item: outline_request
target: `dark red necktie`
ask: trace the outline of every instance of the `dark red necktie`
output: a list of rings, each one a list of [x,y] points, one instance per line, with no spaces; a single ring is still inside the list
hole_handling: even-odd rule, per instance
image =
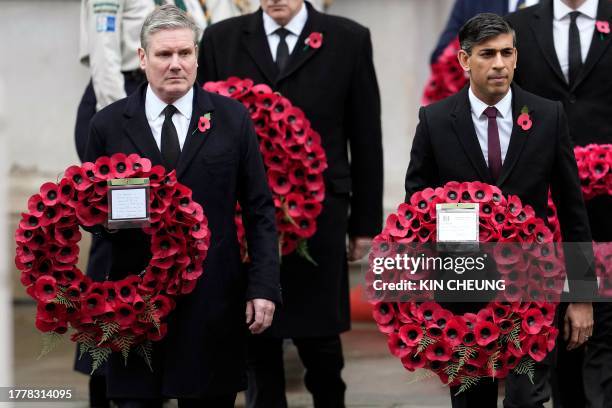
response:
[[[496,119],[498,110],[494,107],[489,107],[485,109],[484,113],[488,118],[488,164],[490,172],[494,181],[497,181],[501,172],[502,165],[500,141],[498,128]]]

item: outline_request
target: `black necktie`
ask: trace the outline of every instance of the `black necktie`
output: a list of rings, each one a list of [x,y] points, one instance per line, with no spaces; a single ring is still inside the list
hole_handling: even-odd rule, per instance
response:
[[[289,49],[286,41],[286,37],[291,33],[289,31],[281,27],[274,32],[279,36],[280,41],[277,48],[276,57],[276,62],[279,72],[284,72],[283,71],[287,64],[289,57]]]
[[[161,152],[163,161],[167,171],[170,171],[176,168],[181,151],[177,132],[172,120],[172,116],[177,112],[177,108],[172,105],[168,105],[164,110],[165,118],[162,126],[161,139]]]
[[[580,34],[576,23],[576,19],[581,13],[577,11],[572,11],[570,15],[569,39],[568,62],[569,67],[568,74],[570,88],[574,84],[582,67],[582,59],[580,38]]]

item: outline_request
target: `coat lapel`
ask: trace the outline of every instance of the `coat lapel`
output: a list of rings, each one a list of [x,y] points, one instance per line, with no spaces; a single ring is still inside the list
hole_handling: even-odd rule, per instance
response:
[[[146,116],[145,109],[145,102],[147,83],[145,82],[133,94],[129,96],[124,113],[126,119],[124,127],[125,132],[140,153],[141,157],[146,157],[150,159],[153,165],[163,164],[160,151],[156,143]]]
[[[514,84],[512,87],[513,96],[512,101],[512,120],[513,125],[508,148],[499,178],[496,184],[500,187],[508,177],[516,164],[524,147],[526,141],[529,137],[530,130],[524,130],[516,123],[523,107],[527,105],[524,96],[524,91]],[[530,116],[534,119],[534,112],[533,107],[528,106]]]
[[[214,106],[209,95],[196,84],[194,88],[194,94],[193,109],[188,132],[179,160],[177,167],[177,177],[181,177],[188,167],[190,163],[206,142],[212,135],[215,129],[215,123]],[[207,113],[211,113],[211,128],[203,133],[199,131],[198,126],[199,118]]]
[[[491,183],[491,177],[479,143],[476,134],[471,115],[471,110],[468,95],[469,84],[462,89],[457,95],[457,102],[453,111],[451,114],[454,131],[471,162],[483,182]]]
[[[572,90],[576,89],[580,84],[588,75],[595,66],[606,50],[612,41],[612,34],[603,35],[603,39],[600,33],[595,29],[589,50],[584,64],[575,83],[572,88]],[[612,2],[603,0],[599,1],[597,16],[596,20],[601,21],[607,21],[612,23]]]
[[[544,0],[535,12],[530,22],[531,28],[533,30],[536,41],[544,57],[544,58],[554,71],[556,76],[565,84],[568,84],[562,72],[555,50],[553,34],[553,11],[552,0]],[[520,56],[519,54],[519,65],[520,63]]]
[[[308,18],[304,27],[291,54],[287,67],[279,76],[277,82],[279,82],[288,77],[301,67],[308,60],[321,50],[310,47],[306,48],[305,42],[309,35],[314,32],[319,32],[324,34],[322,47],[325,47],[325,35],[324,30],[321,26],[321,22],[320,13],[313,8],[307,1],[306,4],[308,12]]]
[[[270,84],[274,84],[278,75],[278,69],[274,63],[266,35],[264,30],[262,14],[264,12],[260,9],[259,11],[249,16],[243,28],[243,34],[242,41],[247,51],[259,69]]]

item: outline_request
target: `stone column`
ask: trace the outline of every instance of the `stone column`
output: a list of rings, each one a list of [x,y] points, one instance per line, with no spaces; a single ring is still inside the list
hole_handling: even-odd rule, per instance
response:
[[[11,282],[10,271],[13,269],[9,266],[13,258],[10,252],[12,245],[9,240],[13,235],[8,231],[7,225],[8,218],[7,199],[8,159],[6,154],[7,148],[7,143],[6,136],[3,130],[6,119],[6,96],[4,90],[4,78],[0,77],[0,387],[12,385],[13,348],[12,344],[13,330],[12,309]]]

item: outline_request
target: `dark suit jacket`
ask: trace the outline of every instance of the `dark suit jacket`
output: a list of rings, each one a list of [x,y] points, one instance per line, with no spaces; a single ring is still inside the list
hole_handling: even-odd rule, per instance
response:
[[[192,293],[178,299],[176,310],[170,315],[168,335],[154,350],[154,373],[150,372],[140,357],[132,354],[126,368],[120,356],[113,356],[109,362],[108,375],[109,396],[143,398],[164,395],[170,397],[193,397],[208,393],[234,392],[245,387],[244,348],[246,337],[245,300],[255,298],[264,298],[280,302],[278,246],[273,204],[254,129],[247,111],[242,105],[228,98],[206,92],[195,86],[193,113],[187,137],[177,168],[178,181],[192,189],[194,200],[202,205],[211,229],[211,244],[204,265],[204,272]],[[163,163],[146,118],[144,106],[146,84],[143,84],[134,94],[103,109],[93,118],[85,159],[89,161],[119,152],[136,153],[150,159],[154,165]],[[149,238],[140,230],[122,230],[113,239],[111,275],[116,277],[142,270],[150,259]],[[247,275],[241,265],[234,216],[236,201],[242,205],[252,265]],[[212,128],[204,134],[194,133],[199,117],[208,112],[212,114]]]
[[[596,29],[588,53],[576,83],[570,88],[564,77],[559,64],[554,46],[552,22],[553,18],[552,0],[547,0],[538,5],[508,15],[507,19],[517,32],[518,64],[515,73],[515,81],[528,91],[549,99],[561,101],[567,114],[571,138],[575,145],[599,144],[612,143],[612,88],[611,83],[612,63],[612,35],[608,34],[602,39]],[[612,199],[608,196],[594,199],[587,203],[594,239],[598,241],[612,241],[612,218],[609,213],[612,206]],[[612,22],[612,0],[600,0],[596,19]]]
[[[456,0],[445,28],[441,35],[435,48],[431,56],[431,63],[434,63],[442,52],[448,45],[458,34],[461,27],[471,18],[477,14],[486,12],[498,14],[503,16],[508,13],[509,7],[508,0]]]
[[[512,106],[514,124],[508,149],[499,179],[493,183],[477,138],[472,120],[467,86],[458,93],[444,100],[419,109],[419,122],[414,139],[405,184],[407,202],[412,194],[427,187],[441,186],[450,181],[479,181],[497,185],[505,195],[511,194],[519,196],[523,203],[533,207],[538,217],[546,220],[548,191],[550,187],[557,208],[564,242],[590,242],[591,236],[579,182],[576,163],[569,138],[566,118],[561,105],[524,91],[514,84]],[[569,284],[582,293],[594,293],[594,274],[589,262],[592,258],[592,248],[568,261],[568,275],[573,281]],[[515,124],[523,106],[528,106],[533,124],[529,130],[525,131]]]
[[[205,31],[201,44],[198,77],[201,82],[223,80],[231,76],[248,77],[256,83],[266,83],[304,111],[312,126],[321,135],[328,162],[328,168],[324,174],[326,185],[326,197],[322,214],[317,218],[317,233],[308,243],[309,251],[320,267],[315,267],[297,255],[285,257],[282,262],[281,282],[283,289],[283,306],[273,324],[271,333],[281,336],[302,336],[332,335],[349,328],[348,282],[345,243],[347,231],[352,236],[374,236],[380,232],[382,221],[382,154],[379,93],[372,58],[370,35],[367,29],[347,19],[319,13],[307,2],[308,18],[284,72],[279,73],[273,61],[263,27],[262,11],[226,20],[211,26]],[[318,49],[305,49],[304,41],[312,32],[322,32],[324,44]]]

